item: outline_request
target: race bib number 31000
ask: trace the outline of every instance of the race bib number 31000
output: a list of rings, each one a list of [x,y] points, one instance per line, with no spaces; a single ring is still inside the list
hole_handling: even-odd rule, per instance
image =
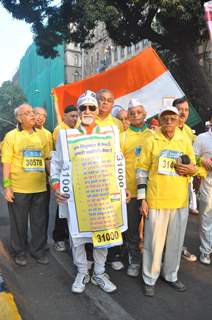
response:
[[[24,171],[37,172],[43,171],[45,170],[45,166],[44,159],[40,150],[24,150],[23,153],[23,167]]]
[[[105,248],[110,247],[116,245],[120,245],[123,243],[122,236],[122,235],[119,229],[117,228],[112,229],[103,231],[93,232],[92,236],[93,246],[97,248]]]
[[[178,151],[172,150],[163,150],[160,155],[159,159],[158,168],[158,173],[160,174],[173,176],[177,176],[177,174],[175,170],[176,159],[179,158],[182,153]]]

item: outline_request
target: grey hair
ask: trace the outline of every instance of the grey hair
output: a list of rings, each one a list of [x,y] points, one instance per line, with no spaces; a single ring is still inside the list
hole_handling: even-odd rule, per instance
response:
[[[23,106],[30,106],[31,108],[31,105],[27,103],[24,103],[18,106],[18,107],[14,109],[14,113],[16,120],[18,115],[18,114],[20,110]]]
[[[39,109],[43,109],[41,110],[45,111],[46,116],[47,116],[47,112],[45,108],[41,107],[38,106],[38,107],[33,108],[33,110],[34,112],[38,110]]]
[[[114,98],[113,92],[108,89],[104,88],[105,89],[100,89],[100,90],[96,92],[96,99],[99,100],[101,95],[105,93],[110,93],[113,97]]]

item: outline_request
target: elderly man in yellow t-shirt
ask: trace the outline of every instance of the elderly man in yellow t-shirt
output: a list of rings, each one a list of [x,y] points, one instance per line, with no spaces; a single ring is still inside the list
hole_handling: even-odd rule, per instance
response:
[[[176,129],[179,121],[179,115],[178,110],[174,107],[169,107],[161,112],[160,117],[161,128],[153,135],[148,139],[148,143],[143,147],[141,156],[138,163],[137,176],[138,193],[137,197],[141,204],[140,210],[146,217],[144,235],[143,269],[144,293],[147,296],[154,296],[155,290],[155,284],[161,272],[164,280],[173,288],[179,292],[185,291],[186,289],[183,283],[178,280],[178,272],[188,216],[188,193],[189,175],[196,174],[195,159],[191,143],[183,137],[182,133]],[[162,264],[163,251],[164,257]]]
[[[11,246],[14,253],[14,259],[17,265],[24,266],[27,264],[27,240],[28,220],[30,216],[31,237],[30,246],[30,252],[37,262],[43,264],[48,264],[48,258],[46,255],[46,231],[47,217],[45,205],[47,199],[46,184],[45,161],[49,158],[47,140],[42,131],[34,128],[35,122],[34,112],[31,106],[27,104],[21,104],[15,111],[17,122],[17,128],[7,133],[5,137],[2,150],[3,178],[4,196],[8,204],[11,232]]]
[[[146,113],[144,108],[141,102],[136,99],[130,99],[128,106],[128,120],[130,124],[128,129],[120,134],[120,143],[122,152],[125,158],[126,182],[126,186],[128,191],[130,191],[131,199],[127,205],[128,223],[127,239],[129,259],[129,265],[127,271],[127,275],[134,277],[138,277],[141,265],[141,253],[139,249],[139,226],[141,219],[139,208],[139,202],[137,199],[136,176],[135,171],[135,165],[137,160],[142,153],[142,149],[145,144],[147,140],[153,133],[147,127],[145,123]]]

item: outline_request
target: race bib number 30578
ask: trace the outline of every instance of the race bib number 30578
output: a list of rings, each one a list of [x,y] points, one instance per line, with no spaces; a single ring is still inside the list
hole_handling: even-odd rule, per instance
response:
[[[106,248],[123,244],[122,235],[119,229],[117,228],[115,228],[113,229],[102,231],[93,232],[92,236],[93,246],[97,248]]]
[[[23,153],[23,167],[24,171],[37,172],[43,171],[45,170],[45,166],[44,159],[40,150],[24,150]]]

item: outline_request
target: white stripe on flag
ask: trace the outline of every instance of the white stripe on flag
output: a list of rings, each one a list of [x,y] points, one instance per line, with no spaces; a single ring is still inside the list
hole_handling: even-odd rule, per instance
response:
[[[167,71],[153,81],[141,88],[135,91],[121,97],[115,100],[115,104],[122,106],[127,106],[130,99],[133,98],[137,98],[141,102],[145,109],[147,113],[147,118],[151,117],[159,113],[163,108],[163,98],[168,97],[173,97],[178,98],[183,96],[184,94],[174,79],[171,75],[169,71]]]

